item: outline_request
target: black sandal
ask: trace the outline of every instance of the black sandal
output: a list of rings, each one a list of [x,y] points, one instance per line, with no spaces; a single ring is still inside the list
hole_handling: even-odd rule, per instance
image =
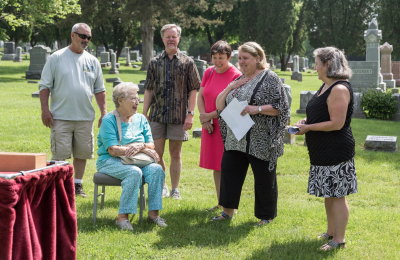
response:
[[[231,220],[233,218],[224,212],[222,212],[220,216],[213,217],[211,220],[214,221]]]
[[[345,244],[347,244],[344,242],[340,243],[333,240],[330,240],[329,242],[323,245],[319,248],[319,250],[324,251],[331,251],[333,250],[346,248]]]
[[[333,238],[333,236],[328,234],[328,233],[325,232],[325,233],[320,234],[317,238],[321,240],[332,240]]]
[[[262,219],[261,220],[254,225],[254,226],[261,227],[272,222],[272,220]]]

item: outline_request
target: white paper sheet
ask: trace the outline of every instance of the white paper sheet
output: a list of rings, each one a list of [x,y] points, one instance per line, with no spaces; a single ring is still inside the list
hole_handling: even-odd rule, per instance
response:
[[[247,105],[247,101],[239,102],[235,97],[225,108],[221,113],[221,116],[231,130],[234,134],[237,140],[241,140],[247,133],[254,123],[249,114],[243,115],[245,116],[239,115]]]

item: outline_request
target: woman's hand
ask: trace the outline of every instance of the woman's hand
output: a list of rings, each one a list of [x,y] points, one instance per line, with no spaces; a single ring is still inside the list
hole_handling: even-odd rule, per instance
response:
[[[228,84],[227,88],[231,89],[230,90],[230,91],[234,89],[238,88],[243,85],[247,83],[250,79],[250,78],[243,77],[239,79]]]
[[[126,146],[128,148],[125,151],[125,156],[132,156],[136,154],[145,148],[145,144],[143,143],[133,143]]]
[[[301,119],[303,120],[299,120],[295,125],[295,126],[299,127],[299,131],[294,135],[303,135],[307,132],[309,131],[308,125],[306,123],[306,119]]]
[[[212,126],[211,121],[207,121],[207,122],[202,123],[202,128],[206,130],[210,134],[212,133],[214,129],[213,128],[213,124]]]
[[[258,114],[259,114],[258,107],[258,106],[247,105],[242,111],[241,114],[243,116],[247,114],[253,115]]]
[[[214,117],[213,118],[213,113],[200,113],[199,119],[200,119],[201,124],[208,122],[210,122]]]
[[[154,159],[157,164],[160,160],[159,156],[155,150],[147,148],[145,148],[140,151],[150,156]]]

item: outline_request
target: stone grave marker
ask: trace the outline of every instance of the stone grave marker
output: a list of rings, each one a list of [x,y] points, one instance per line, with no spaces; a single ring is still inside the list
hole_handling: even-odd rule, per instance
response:
[[[111,65],[110,60],[110,53],[108,52],[103,52],[100,54],[101,66],[102,67],[109,67]]]
[[[119,72],[116,65],[116,55],[113,51],[110,55],[111,57],[110,56],[111,60],[111,68],[109,72],[111,74],[119,74]]]
[[[144,94],[145,90],[144,88],[146,80],[141,80],[139,84],[138,85],[139,89],[138,94]]]
[[[395,136],[380,136],[368,135],[365,141],[365,142],[364,146],[366,150],[382,151],[395,152],[397,149],[397,137]]]
[[[5,42],[4,45],[4,53],[1,60],[14,60],[15,56],[15,43],[13,42]]]
[[[17,47],[16,50],[16,54],[14,60],[14,62],[22,62],[22,47]]]
[[[100,56],[102,52],[106,52],[106,48],[103,46],[97,46],[96,51],[96,56],[99,57],[100,57]]]
[[[125,57],[126,59],[125,66],[131,66],[131,62],[130,55],[129,47],[126,47],[124,48],[126,53]]]
[[[32,98],[39,98],[39,95],[40,91],[35,91],[37,92],[34,92],[31,94]]]
[[[26,71],[26,79],[40,79],[41,77],[41,73],[46,62],[48,57],[50,56],[51,50],[50,48],[42,45],[37,45],[30,50],[30,63],[28,71]]]
[[[383,78],[380,72],[380,41],[382,38],[382,31],[378,29],[378,24],[376,18],[373,18],[369,24],[368,30],[364,31],[364,39],[366,43],[366,61],[349,61],[349,66],[351,67],[353,74],[350,80],[352,87],[354,92],[364,92],[369,89],[379,89],[385,92],[386,88],[386,84],[383,82]]]
[[[383,82],[387,83],[386,84],[386,87],[392,88],[396,87],[396,82],[393,78],[391,59],[391,54],[393,50],[393,46],[386,42],[381,46],[380,45],[381,59],[381,71],[383,78]]]
[[[308,69],[309,69],[309,59],[306,57],[304,58],[305,62],[305,68]]]
[[[396,86],[400,86],[400,61],[392,61],[392,69],[393,77],[396,83]]]
[[[317,91],[301,91],[300,94],[300,108],[295,112],[298,113],[306,113],[306,107],[311,98],[314,96]]]
[[[205,60],[195,59],[194,61],[198,70],[200,77],[200,79],[202,79],[205,69],[206,71],[207,66],[207,62]]]
[[[113,88],[119,84],[123,82],[124,81],[118,80],[114,81],[113,82]]]
[[[365,118],[365,115],[361,107],[361,103],[362,93],[358,92],[354,92],[353,95],[353,112],[352,117],[359,118]]]
[[[238,50],[233,50],[231,54],[231,58],[230,63],[236,67],[238,68],[239,67],[238,62]]]
[[[306,71],[305,62],[305,57],[300,57],[299,60],[299,70],[300,72],[304,72]]]
[[[291,80],[296,80],[301,82],[302,80],[302,74],[303,73],[299,72],[299,56],[297,55],[296,54],[293,58],[293,71],[291,76]]]
[[[108,78],[107,77],[106,82],[111,82],[120,81],[122,80],[118,77],[114,77],[116,78]]]

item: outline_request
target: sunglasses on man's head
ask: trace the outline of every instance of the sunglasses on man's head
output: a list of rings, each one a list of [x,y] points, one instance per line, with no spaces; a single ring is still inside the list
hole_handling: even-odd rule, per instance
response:
[[[81,34],[76,32],[73,33],[77,34],[81,39],[85,40],[86,38],[89,42],[91,40],[92,36],[89,36],[85,34]]]

